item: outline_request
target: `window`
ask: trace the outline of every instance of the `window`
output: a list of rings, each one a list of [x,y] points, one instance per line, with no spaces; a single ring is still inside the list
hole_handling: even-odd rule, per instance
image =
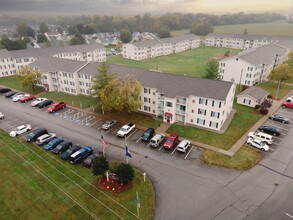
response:
[[[172,102],[170,102],[166,101],[166,106],[168,107],[172,107]]]
[[[202,115],[206,115],[206,110],[204,109],[198,109],[198,114]]]
[[[203,119],[197,118],[197,124],[204,125],[205,125],[205,120]]]
[[[203,104],[207,105],[208,104],[208,100],[203,98],[199,98],[199,104]]]

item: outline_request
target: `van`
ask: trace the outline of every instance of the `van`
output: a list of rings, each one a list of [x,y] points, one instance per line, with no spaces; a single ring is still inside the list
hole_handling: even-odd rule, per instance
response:
[[[25,139],[27,142],[31,142],[36,141],[36,139],[42,135],[46,134],[49,132],[44,128],[39,128],[37,129],[36,129],[30,132],[25,138]]]
[[[259,131],[254,131],[256,132],[249,132],[248,137],[249,138],[255,138],[260,140],[266,143],[266,144],[270,144],[269,145],[273,143],[273,136],[270,135]]]

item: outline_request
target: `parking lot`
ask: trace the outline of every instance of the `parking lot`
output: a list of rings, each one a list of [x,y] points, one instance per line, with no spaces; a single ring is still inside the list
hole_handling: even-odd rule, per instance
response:
[[[163,146],[163,142],[159,147],[155,148],[149,147],[147,143],[141,141],[141,137],[144,131],[137,128],[129,134],[124,138],[120,138],[115,135],[123,125],[118,122],[118,124],[112,128],[108,130],[103,130],[102,126],[106,121],[106,120],[69,107],[62,109],[57,112],[53,113],[47,113],[47,108],[40,109],[37,107],[32,107],[30,102],[23,103],[17,102],[12,104],[18,108],[26,108],[34,114],[37,115],[41,114],[43,115],[47,114],[49,118],[50,117],[57,117],[72,124],[73,126],[77,126],[84,130],[89,129],[97,131],[97,137],[100,137],[102,133],[108,143],[115,143],[119,142],[121,146],[125,145],[129,146],[133,146],[138,149],[143,151],[146,155],[150,154],[154,154],[158,155],[162,157],[172,157],[176,159],[189,160],[199,160],[202,150],[202,149],[192,145],[187,149],[186,153],[182,153],[177,151],[178,142],[171,150],[166,150]],[[11,116],[7,112],[3,113],[6,115],[5,119],[0,120],[0,128],[4,129],[5,131],[9,132],[14,129],[18,126],[24,124],[31,124],[32,129],[43,126],[43,125],[32,124],[31,122],[16,118]],[[2,96],[0,98],[4,101],[12,101]],[[52,132],[59,133],[57,131],[48,131]]]

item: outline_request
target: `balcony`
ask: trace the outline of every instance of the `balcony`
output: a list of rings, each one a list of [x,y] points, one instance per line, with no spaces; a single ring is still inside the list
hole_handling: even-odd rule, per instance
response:
[[[187,114],[186,113],[186,110],[181,110],[177,109],[176,112],[176,114],[183,115]]]
[[[186,105],[187,103],[187,99],[185,98],[177,98],[176,100],[176,104],[179,105]]]

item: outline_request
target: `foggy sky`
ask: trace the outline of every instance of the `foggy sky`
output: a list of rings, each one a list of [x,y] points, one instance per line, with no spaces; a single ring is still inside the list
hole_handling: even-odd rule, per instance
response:
[[[290,13],[292,6],[292,0],[0,0],[0,13],[21,13],[25,12],[42,13],[69,14],[83,14],[87,13],[91,14],[95,13],[99,14],[116,15],[126,15],[139,14],[147,12],[154,13],[181,12],[184,13],[192,12],[190,13],[233,13],[241,11],[246,12],[262,12],[266,11],[271,12],[277,12]]]

